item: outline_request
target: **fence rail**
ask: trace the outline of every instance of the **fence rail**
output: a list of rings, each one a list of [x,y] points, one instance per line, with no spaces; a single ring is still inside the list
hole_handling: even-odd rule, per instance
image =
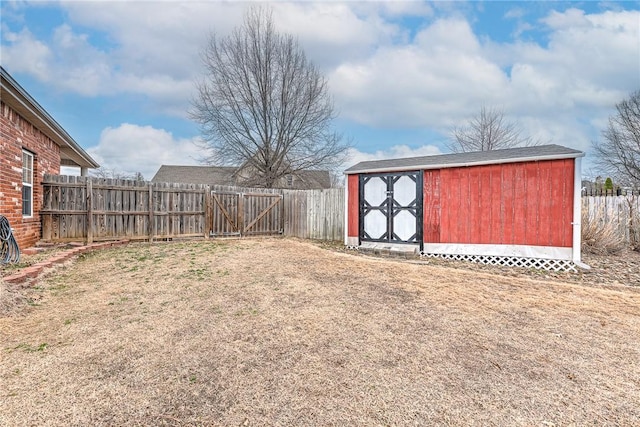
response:
[[[304,190],[261,189],[193,184],[180,184],[54,175],[46,175],[43,181],[42,237],[44,241],[111,240],[120,238],[147,240],[183,237],[265,234],[279,234],[303,238],[330,240],[342,240],[344,231],[344,189]],[[225,214],[236,218],[235,222],[225,218]],[[237,218],[244,220],[241,225]],[[238,212],[239,205],[243,211]]]
[[[66,241],[84,239],[90,242],[96,240],[109,240],[122,238],[135,239],[144,239],[203,236],[207,234],[206,220],[206,202],[207,186],[192,184],[180,184],[154,183],[139,181],[68,176],[46,175],[43,182],[42,238],[47,241]]]
[[[581,194],[583,197],[588,196],[608,196],[610,197],[615,196],[636,196],[640,195],[640,190],[636,188],[618,188],[614,189],[596,188],[588,188],[584,187],[586,188],[582,188]]]

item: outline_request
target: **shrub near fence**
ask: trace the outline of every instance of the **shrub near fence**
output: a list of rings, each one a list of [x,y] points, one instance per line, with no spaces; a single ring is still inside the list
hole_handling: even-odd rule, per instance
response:
[[[235,193],[255,196],[245,205],[247,214],[259,213],[268,197],[256,197],[262,194],[282,195],[281,213],[264,215],[259,221],[274,220],[279,227],[264,228],[289,236],[304,238],[330,240],[342,240],[344,231],[344,189],[304,190],[259,189],[193,184],[179,184],[55,175],[45,175],[43,182],[42,236],[45,241],[103,240],[132,239],[146,240],[183,237],[210,237],[214,224],[213,211],[214,205],[212,191]]]
[[[620,237],[628,244],[635,248],[640,248],[640,196],[631,194],[623,196],[582,196],[582,206],[583,218],[592,223],[597,223],[598,228],[611,228],[615,229]]]

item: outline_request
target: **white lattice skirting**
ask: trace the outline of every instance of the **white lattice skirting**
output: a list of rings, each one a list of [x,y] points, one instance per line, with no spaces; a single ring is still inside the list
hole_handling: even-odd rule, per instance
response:
[[[577,272],[576,266],[571,260],[549,259],[508,256],[480,255],[448,254],[424,253],[420,256],[430,258],[435,257],[449,260],[474,262],[489,265],[530,268],[541,269],[549,271],[566,271]]]

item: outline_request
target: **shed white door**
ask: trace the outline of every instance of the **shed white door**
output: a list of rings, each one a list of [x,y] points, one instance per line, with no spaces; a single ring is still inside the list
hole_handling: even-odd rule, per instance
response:
[[[408,243],[417,243],[421,241],[422,235],[422,174],[418,171],[389,174],[375,174],[361,175],[359,184],[360,190],[360,241]]]

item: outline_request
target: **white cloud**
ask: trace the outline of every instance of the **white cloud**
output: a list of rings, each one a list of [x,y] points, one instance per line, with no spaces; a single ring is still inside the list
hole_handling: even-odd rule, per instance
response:
[[[552,65],[555,73],[565,69],[564,79],[569,80],[567,74],[572,73],[576,81],[584,80],[596,85],[628,90],[630,83],[636,86],[640,83],[639,67],[640,63],[640,35],[639,31],[640,11],[616,12],[609,11],[599,14],[586,15],[583,11],[571,9],[563,13],[552,12],[544,21],[553,31],[549,44],[547,65]]]
[[[11,64],[11,69],[16,72],[27,72],[33,75],[40,80],[46,82],[50,81],[50,63],[53,56],[51,49],[44,43],[36,39],[34,35],[27,29],[25,28],[18,32],[12,32],[3,25],[2,32],[3,43],[2,48],[2,59],[3,65]]]
[[[3,62],[10,65],[12,72],[25,72],[61,91],[76,93],[89,97],[101,95],[117,95],[123,93],[145,94],[157,100],[170,99],[174,101],[185,96],[185,81],[177,81],[162,73],[149,73],[142,76],[116,70],[117,66],[107,52],[97,48],[90,43],[87,34],[77,33],[66,23],[54,29],[50,46],[38,39],[26,28],[17,33],[7,31],[3,48]],[[186,81],[191,88],[191,81]]]
[[[518,19],[523,18],[526,14],[525,10],[520,7],[516,7],[509,10],[504,14],[504,18],[509,19]]]
[[[347,158],[344,164],[345,169],[358,163],[363,161],[367,161],[389,159],[394,159],[412,157],[427,156],[441,154],[441,152],[439,148],[433,145],[424,145],[416,148],[412,148],[406,145],[395,145],[385,150],[381,150],[371,153],[366,153],[354,148],[350,148],[347,154]]]
[[[369,2],[382,8],[382,14],[393,17],[415,16],[430,16],[434,14],[433,10],[429,4],[425,2],[417,1],[395,0],[388,0],[390,1],[378,2]]]
[[[36,38],[27,27],[15,33],[3,31],[3,62],[15,71],[28,73],[62,91],[77,93],[87,97],[126,94],[140,94],[148,97],[160,112],[184,117],[193,89],[193,83],[201,73],[200,53],[209,35],[225,36],[241,23],[249,3],[232,2],[96,2],[63,1],[61,5],[69,15],[69,21],[53,30],[50,40]],[[392,10],[395,15],[425,13],[425,8],[400,4],[366,9],[346,3],[284,3],[276,2],[271,5],[277,27],[298,37],[309,58],[323,69],[330,70],[346,58],[365,58],[377,45],[389,43],[404,33],[395,25],[387,22],[379,16]],[[366,12],[355,12],[359,8]]]
[[[450,2],[276,2],[272,4],[278,29],[296,34],[310,58],[326,71],[341,119],[371,126],[424,128],[445,133],[447,129],[468,119],[483,105],[494,105],[504,109],[511,119],[521,122],[526,131],[541,139],[585,149],[598,132],[597,126],[610,114],[615,103],[640,87],[640,11],[614,10],[590,14],[576,8],[551,13],[535,24],[548,38],[541,42],[516,40],[520,33],[532,29],[531,22],[520,22],[528,9],[519,5],[506,13],[504,18],[518,22],[513,43],[498,43],[477,36],[470,23],[475,5]],[[184,116],[194,81],[200,70],[198,53],[211,30],[223,36],[240,23],[248,2],[88,2],[70,1],[60,3],[71,20],[51,33],[51,40],[38,39],[27,27],[10,32],[3,23],[3,64],[9,64],[12,71],[27,72],[63,91],[74,91],[88,96],[125,93],[142,94],[163,113]],[[410,30],[400,26],[403,16],[425,19]]]
[[[453,124],[456,118],[476,110],[479,105],[494,98],[508,83],[505,73],[495,64],[483,56],[480,43],[466,21],[458,19],[439,20],[416,35],[414,44],[402,46],[391,46],[379,49],[376,53],[365,61],[344,63],[330,75],[333,89],[344,116],[362,123],[392,126],[417,126],[437,128]]]
[[[184,139],[176,138],[169,132],[149,126],[140,126],[132,124],[124,123],[115,128],[108,127],[101,132],[100,140],[97,146],[88,149],[87,152],[104,168],[128,174],[139,172],[148,180],[152,178],[162,164],[183,165],[197,165],[203,153],[197,144],[197,139]]]
[[[397,14],[417,12],[412,8],[393,8],[390,4],[383,8],[377,3],[358,4],[331,2],[293,2],[289,3],[273,3],[274,22],[281,31],[295,35],[299,40],[307,55],[322,69],[331,69],[348,58],[352,60],[366,58],[377,46],[391,43],[395,39],[402,36],[404,32],[396,25],[385,21],[379,14],[392,10]]]
[[[512,58],[512,91],[520,96],[520,103],[526,105],[535,104],[547,110],[585,105],[604,107],[612,105],[640,86],[640,35],[638,31],[640,12],[607,12],[595,15],[587,15],[582,11],[571,9],[563,13],[553,12],[543,21],[551,31],[547,48],[531,43],[518,43],[508,46],[500,46],[502,56]],[[543,78],[544,84],[537,83]]]
[[[577,148],[588,149],[597,132],[590,124],[609,114],[614,105],[640,86],[640,35],[638,31],[640,12],[632,11],[590,14],[577,10],[568,10],[562,13],[553,12],[540,22],[548,29],[549,45],[531,42],[496,43],[477,37],[466,20],[459,18],[437,19],[417,34],[410,43],[382,47],[366,59],[344,62],[331,74],[331,82],[344,117],[367,125],[424,127],[443,132],[452,125],[466,120],[484,105],[495,105],[505,110],[512,119],[539,127],[524,126],[534,135],[540,135],[543,140],[568,144]]]

